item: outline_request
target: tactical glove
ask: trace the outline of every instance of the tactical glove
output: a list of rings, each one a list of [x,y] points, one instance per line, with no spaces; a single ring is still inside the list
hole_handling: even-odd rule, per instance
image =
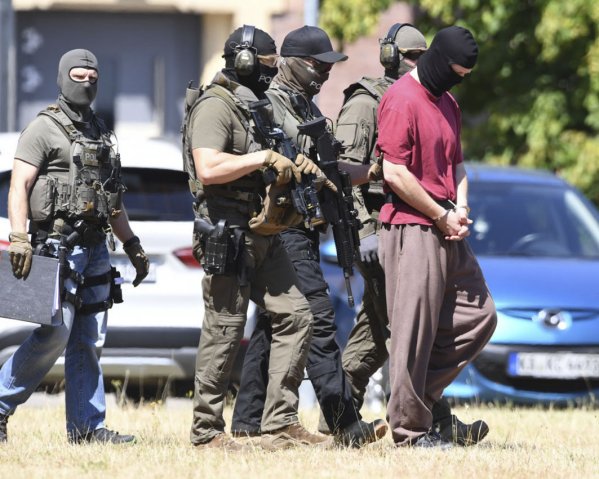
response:
[[[326,187],[335,193],[339,192],[335,184],[330,180],[329,180],[323,172],[320,172],[316,177],[314,181],[317,191],[321,190],[323,186]]]
[[[377,163],[373,163],[370,167],[368,171],[368,180],[373,182],[382,180],[383,178],[383,170],[381,165]]]
[[[368,264],[372,262],[378,262],[378,238],[376,234],[372,234],[364,238],[360,239],[360,243],[359,248],[361,260],[363,263]]]
[[[32,259],[32,247],[27,233],[14,232],[9,234],[10,245],[8,249],[9,256],[14,276],[17,278],[26,278],[30,271]]]
[[[137,273],[132,286],[137,287],[149,273],[149,260],[144,251],[137,236],[133,236],[123,244],[123,248],[135,269]]]
[[[298,154],[296,158],[295,163],[301,173],[306,175],[311,174],[315,175],[315,185],[318,191],[324,186],[330,189],[336,193],[337,189],[333,182],[331,182],[315,163],[310,159],[306,157],[302,154]]]
[[[293,175],[298,183],[301,181],[301,172],[291,160],[271,150],[267,150],[266,158],[263,163],[263,166],[273,169],[277,174],[276,185],[279,186],[288,183],[291,179]]]
[[[301,173],[305,175],[311,174],[318,175],[322,174],[320,168],[310,159],[300,153],[297,156],[295,160],[295,164],[298,168]]]

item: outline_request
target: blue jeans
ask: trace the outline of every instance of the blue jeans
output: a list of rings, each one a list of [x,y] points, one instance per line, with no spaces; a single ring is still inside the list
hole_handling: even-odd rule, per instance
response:
[[[63,325],[57,326],[40,326],[34,331],[0,369],[0,414],[12,414],[17,407],[28,399],[65,349],[65,390],[67,430],[69,435],[91,431],[104,427],[105,413],[105,396],[102,372],[99,362],[100,352],[105,340],[107,313],[103,311],[89,314],[78,314],[70,302],[62,302]],[[109,252],[104,243],[93,247],[75,247],[68,257],[70,268],[86,277],[98,276],[110,270]],[[92,304],[106,300],[110,293],[110,283],[79,289],[83,304]],[[77,289],[76,283],[70,278],[65,281],[65,289],[74,294]],[[58,243],[54,240],[48,240],[55,249]]]

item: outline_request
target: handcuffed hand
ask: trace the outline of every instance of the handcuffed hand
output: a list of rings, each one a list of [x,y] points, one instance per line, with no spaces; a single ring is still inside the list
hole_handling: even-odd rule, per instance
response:
[[[144,251],[137,236],[133,236],[123,244],[123,249],[129,258],[137,273],[132,286],[137,287],[149,273],[149,260]]]
[[[383,169],[381,165],[377,163],[373,163],[370,167],[368,171],[368,180],[371,181],[379,181],[383,179]]]
[[[263,166],[273,169],[277,174],[276,185],[280,186],[289,182],[293,175],[298,183],[301,181],[301,173],[297,166],[293,162],[293,161],[271,150],[266,150],[266,157],[263,163]]]
[[[19,279],[22,278],[26,278],[30,272],[32,259],[32,247],[27,233],[15,232],[9,234],[10,245],[8,249],[9,256],[14,276]]]
[[[374,233],[361,239],[360,238],[360,243],[359,248],[361,260],[363,263],[367,264],[375,262],[378,262],[378,236]]]

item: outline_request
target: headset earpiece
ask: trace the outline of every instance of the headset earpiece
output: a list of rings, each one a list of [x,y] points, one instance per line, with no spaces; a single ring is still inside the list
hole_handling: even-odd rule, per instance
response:
[[[407,26],[413,26],[408,23],[396,23],[391,28],[385,38],[380,40],[380,62],[385,69],[394,70],[399,69],[400,57],[399,49],[395,41],[397,34],[402,27]]]
[[[253,46],[255,27],[250,25],[243,25],[242,38],[240,45],[236,49],[234,63],[234,67],[238,75],[244,76],[248,76],[254,71],[256,64],[256,50]]]

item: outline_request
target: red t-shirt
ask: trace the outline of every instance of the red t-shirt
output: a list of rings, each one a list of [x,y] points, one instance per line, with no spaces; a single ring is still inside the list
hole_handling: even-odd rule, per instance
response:
[[[405,74],[387,90],[383,97],[378,110],[378,148],[383,152],[385,160],[395,164],[405,165],[431,197],[436,200],[456,200],[456,166],[463,161],[460,138],[461,124],[461,115],[458,104],[450,93],[444,93],[439,99],[433,95],[409,74]],[[397,204],[387,203],[382,207],[378,221],[394,224],[415,224],[432,225],[432,219],[403,202]],[[388,192],[392,189],[384,182],[385,191]]]

